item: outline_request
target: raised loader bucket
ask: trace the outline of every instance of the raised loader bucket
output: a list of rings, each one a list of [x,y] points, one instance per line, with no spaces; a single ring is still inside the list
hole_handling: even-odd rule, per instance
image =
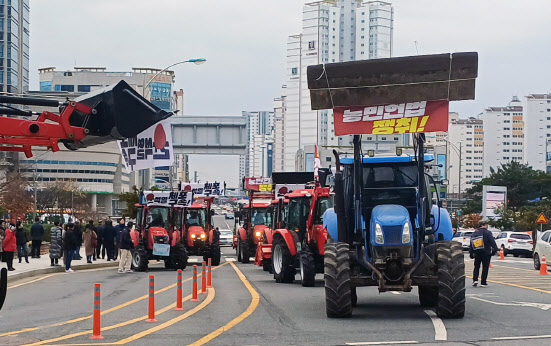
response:
[[[97,144],[134,137],[148,128],[162,120],[169,117],[173,114],[162,110],[148,101],[122,80],[116,84],[79,97],[74,101],[93,108],[96,113],[89,116],[74,112],[70,119],[70,125],[85,128],[88,132],[85,138],[78,143],[70,142],[64,143],[67,148],[72,150]]]

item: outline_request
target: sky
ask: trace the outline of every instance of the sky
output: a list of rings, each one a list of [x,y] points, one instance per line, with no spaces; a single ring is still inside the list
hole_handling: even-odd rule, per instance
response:
[[[176,87],[185,91],[185,115],[240,115],[242,111],[273,110],[273,98],[280,96],[284,75],[287,36],[300,33],[303,0],[228,0],[208,1],[172,0],[31,0],[30,58],[31,76],[31,90],[38,90],[38,67],[55,66],[59,70],[71,69],[76,66],[104,66],[110,71],[129,71],[133,67],[150,67],[163,68],[173,63],[192,58],[204,58],[208,61],[202,65],[184,64],[175,67]],[[479,76],[477,80],[476,101],[451,102],[449,110],[459,112],[461,117],[477,116],[487,106],[505,106],[514,95],[523,96],[530,93],[551,92],[551,69],[548,62],[551,52],[551,1],[547,0],[390,0],[395,7],[394,56],[417,55],[415,40],[420,54],[468,51],[479,52]],[[229,186],[237,186],[238,158],[234,156],[198,157],[193,155],[190,159],[191,172],[196,170],[201,180],[226,180]]]

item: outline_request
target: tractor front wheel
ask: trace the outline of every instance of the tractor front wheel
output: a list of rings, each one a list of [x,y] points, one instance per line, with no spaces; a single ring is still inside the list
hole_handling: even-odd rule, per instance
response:
[[[302,286],[305,287],[314,287],[315,285],[316,265],[314,255],[310,249],[306,249],[301,252],[300,257],[300,270]]]
[[[210,252],[211,264],[214,266],[218,266],[220,263],[221,257],[220,246],[217,244],[212,244],[211,247]]]
[[[436,307],[438,302],[438,287],[436,286],[420,286],[419,285],[418,290],[420,305],[424,307]]]
[[[436,259],[438,270],[438,299],[436,308],[436,312],[439,317],[448,318],[460,318],[464,317],[465,311],[465,270],[463,250],[460,243],[454,242],[442,242],[437,244]]]
[[[132,251],[132,267],[133,267],[135,271],[142,272],[146,271],[148,268],[148,262],[147,253],[144,248],[140,246]]]
[[[296,272],[294,265],[294,259],[289,250],[283,238],[279,236],[273,241],[272,260],[272,265],[273,269],[274,277],[277,283],[292,283],[294,280]]]
[[[241,254],[241,263],[246,264],[250,262],[250,245],[248,241],[243,241],[245,242],[241,242],[240,252]]]
[[[328,317],[333,318],[351,317],[352,313],[352,303],[350,279],[350,269],[349,246],[347,243],[336,242],[338,243],[328,243],[325,245],[324,266],[325,290],[326,313]]]
[[[188,256],[187,251],[184,245],[182,244],[178,244],[174,249],[173,253],[171,253],[171,262],[174,269],[179,269],[184,270],[187,266],[188,260]]]
[[[271,272],[272,266],[271,259],[263,259],[262,263],[263,269],[263,271],[266,271]]]
[[[241,240],[242,239],[238,238],[236,246],[236,257],[238,262],[241,262],[242,258],[241,249]]]

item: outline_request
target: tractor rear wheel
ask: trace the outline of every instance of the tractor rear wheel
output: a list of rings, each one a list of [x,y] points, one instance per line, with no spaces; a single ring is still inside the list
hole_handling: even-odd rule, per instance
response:
[[[424,307],[436,307],[438,302],[438,287],[436,286],[418,286],[418,290],[420,305]]]
[[[241,242],[240,252],[241,254],[241,263],[246,264],[250,262],[250,245],[248,241],[243,241],[245,242]]]
[[[242,258],[241,249],[241,240],[242,239],[238,238],[236,246],[236,257],[238,262],[241,262]]]
[[[305,287],[311,287],[315,286],[316,265],[315,261],[314,256],[311,250],[307,248],[300,253],[300,270],[302,286]]]
[[[465,270],[463,250],[461,244],[454,242],[442,242],[437,244],[436,259],[438,270],[438,299],[436,308],[436,312],[439,317],[448,318],[459,318],[464,317],[465,311]]]
[[[263,271],[266,271],[271,272],[272,266],[271,259],[263,259],[262,263],[263,269]]]
[[[188,256],[187,251],[184,245],[182,244],[178,244],[174,249],[173,253],[171,253],[171,263],[173,267],[173,269],[179,269],[184,270],[187,266],[188,260]]]
[[[140,246],[132,251],[132,267],[133,267],[135,271],[142,272],[146,271],[148,268],[148,262],[147,253],[144,248]]]
[[[221,257],[220,246],[217,244],[212,244],[211,247],[210,252],[211,264],[214,266],[218,266],[220,263]]]
[[[325,245],[324,266],[325,290],[326,313],[328,317],[333,318],[351,317],[352,313],[352,303],[350,279],[350,269],[349,244],[337,242],[335,243],[328,243]]]
[[[289,250],[283,238],[279,236],[274,239],[273,245],[272,256],[272,265],[273,269],[274,277],[277,283],[292,283],[294,280],[296,272],[294,265],[294,259]]]

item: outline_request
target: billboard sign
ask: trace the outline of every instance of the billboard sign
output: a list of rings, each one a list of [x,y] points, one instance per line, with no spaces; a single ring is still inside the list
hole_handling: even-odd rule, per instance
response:
[[[181,191],[188,192],[192,192],[195,197],[221,196],[225,195],[224,184],[219,182],[207,182],[203,183],[181,183]]]
[[[193,193],[181,191],[177,192],[157,191],[144,191],[141,197],[140,204],[142,205],[146,205],[149,207],[155,206],[162,207],[188,207],[192,204],[193,200]]]
[[[501,217],[496,214],[496,209],[501,207],[506,206],[507,196],[507,188],[502,186],[493,186],[483,185],[483,209],[482,214],[483,218],[489,218],[497,220]]]
[[[272,190],[272,179],[268,177],[262,177],[260,178],[245,178],[245,189],[247,190],[261,192],[271,192]]]
[[[359,134],[368,134],[383,135],[417,133],[448,131],[449,101],[426,101],[363,107],[359,106],[353,107],[334,107],[335,134],[339,136]]]

